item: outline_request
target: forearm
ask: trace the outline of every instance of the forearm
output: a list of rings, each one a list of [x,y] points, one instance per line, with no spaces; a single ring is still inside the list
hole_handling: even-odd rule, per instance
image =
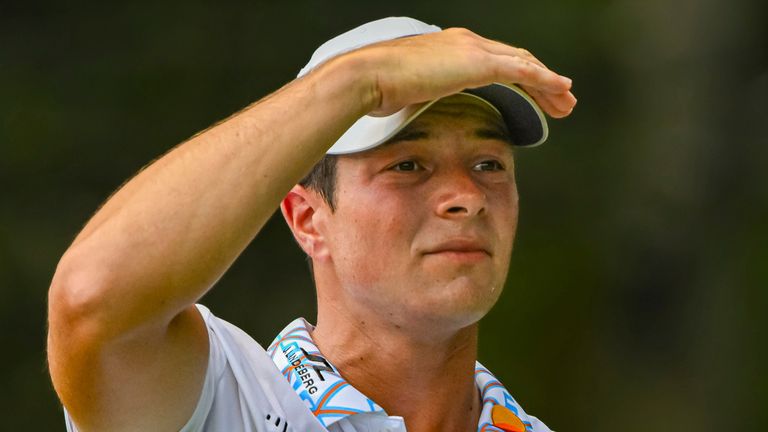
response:
[[[346,128],[372,107],[374,96],[358,73],[359,66],[345,58],[321,68],[304,79],[291,83],[273,95],[177,147],[141,172],[110,198],[88,223],[61,260],[52,284],[51,299],[112,327],[101,331],[118,333],[150,323],[164,324],[203,295],[226,270],[269,218],[285,194],[311,167]]]

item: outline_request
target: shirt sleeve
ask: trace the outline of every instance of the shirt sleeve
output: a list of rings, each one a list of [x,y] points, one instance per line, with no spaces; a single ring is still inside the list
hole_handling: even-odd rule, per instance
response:
[[[226,359],[220,345],[220,343],[213,333],[210,327],[210,322],[212,315],[210,311],[203,306],[198,305],[198,310],[205,322],[208,331],[209,339],[209,353],[205,379],[202,391],[195,409],[191,417],[186,424],[181,430],[181,432],[202,432],[211,410],[216,390],[216,383],[224,372],[226,364]],[[71,417],[64,408],[65,424],[68,432],[79,432]]]
[[[210,322],[212,315],[210,311],[205,307],[201,305],[197,305],[198,310],[205,322],[209,338],[209,352],[208,361],[203,388],[196,407],[192,415],[180,432],[198,432],[203,431],[207,420],[211,412],[216,392],[217,383],[225,372],[226,364],[226,358],[219,341],[212,330]]]
[[[209,354],[203,387],[194,410],[181,432],[209,432],[213,431],[240,432],[272,432],[277,431],[328,432],[294,391],[261,346],[241,329],[213,315],[205,306],[196,305],[205,323],[209,338]],[[70,418],[65,411],[65,418],[68,432],[78,432]]]

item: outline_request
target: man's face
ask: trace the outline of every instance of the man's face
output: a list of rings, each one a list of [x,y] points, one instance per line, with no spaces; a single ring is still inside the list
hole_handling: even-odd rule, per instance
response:
[[[336,212],[327,212],[320,223],[328,253],[323,265],[331,269],[340,286],[342,304],[351,312],[387,320],[399,326],[438,327],[448,330],[462,328],[477,321],[488,312],[500,295],[506,278],[518,218],[518,197],[514,175],[513,157],[502,120],[483,103],[459,94],[437,103],[388,143],[369,151],[337,158]]]

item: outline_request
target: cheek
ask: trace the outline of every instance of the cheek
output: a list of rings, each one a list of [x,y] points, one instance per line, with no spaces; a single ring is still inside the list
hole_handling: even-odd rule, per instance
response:
[[[417,223],[413,209],[406,200],[390,193],[386,194],[370,191],[366,195],[356,194],[353,202],[351,196],[339,196],[333,236],[330,242],[331,256],[335,263],[340,277],[359,284],[372,284],[383,277],[390,278],[395,269],[406,265],[410,254],[411,242]]]
[[[490,213],[493,215],[493,222],[500,244],[504,246],[502,249],[505,253],[504,259],[508,260],[510,256],[516,233],[519,209],[518,204],[518,196],[515,188],[496,195],[495,202],[497,208]]]
[[[511,194],[505,207],[504,214],[503,218],[506,223],[507,230],[506,234],[514,238],[518,222],[518,217],[519,211],[517,195],[515,192],[515,194]]]

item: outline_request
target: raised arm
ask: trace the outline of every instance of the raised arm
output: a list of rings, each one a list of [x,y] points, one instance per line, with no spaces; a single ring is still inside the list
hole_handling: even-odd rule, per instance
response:
[[[200,394],[207,361],[207,331],[193,305],[217,281],[266,222],[290,188],[302,178],[332,144],[358,117],[370,112],[386,114],[408,105],[498,81],[522,84],[551,116],[566,116],[576,102],[570,92],[570,81],[548,70],[527,52],[488,40],[464,30],[449,30],[438,33],[378,44],[338,57],[230,118],[183,143],[147,167],[117,191],[91,219],[59,262],[49,293],[49,363],[54,386],[80,430],[178,430],[190,417]]]

